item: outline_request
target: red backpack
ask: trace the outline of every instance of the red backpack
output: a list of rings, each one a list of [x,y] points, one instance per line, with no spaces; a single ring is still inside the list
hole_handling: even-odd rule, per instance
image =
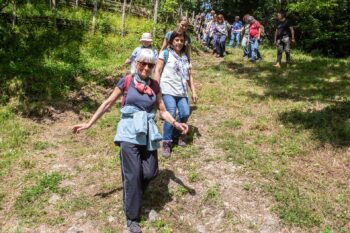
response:
[[[130,74],[126,76],[125,77],[123,88],[122,91],[123,91],[123,95],[121,105],[123,107],[125,106],[127,94],[132,80],[133,80],[133,78],[132,74]],[[158,82],[155,80],[151,79],[151,84],[150,86],[152,90],[153,90],[156,95],[160,92],[160,88]]]

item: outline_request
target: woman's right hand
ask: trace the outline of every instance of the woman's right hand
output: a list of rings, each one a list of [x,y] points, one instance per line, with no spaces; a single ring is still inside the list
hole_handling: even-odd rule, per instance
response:
[[[81,123],[83,124],[79,124],[75,125],[72,127],[73,133],[80,133],[80,131],[87,129],[88,129],[92,126],[90,124],[86,123]]]
[[[184,123],[175,122],[174,125],[175,128],[181,132],[181,134],[187,134],[189,129],[188,125]]]

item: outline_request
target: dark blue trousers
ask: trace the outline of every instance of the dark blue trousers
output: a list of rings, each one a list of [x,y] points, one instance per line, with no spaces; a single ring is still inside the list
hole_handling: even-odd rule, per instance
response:
[[[126,216],[128,220],[136,221],[140,221],[141,210],[142,202],[142,196],[148,185],[151,180],[157,176],[158,170],[158,163],[157,150],[153,151],[148,151],[146,146],[138,145],[126,142],[120,142],[120,154],[122,174],[123,184],[123,189],[124,211]]]

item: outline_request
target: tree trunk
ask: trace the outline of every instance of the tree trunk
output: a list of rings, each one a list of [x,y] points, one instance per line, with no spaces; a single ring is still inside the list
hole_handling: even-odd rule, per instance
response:
[[[133,0],[130,0],[129,7],[129,15],[131,13],[132,1]]]
[[[56,0],[51,0],[51,8],[53,13],[54,27],[56,28],[57,27],[56,12]]]
[[[122,13],[122,36],[126,35],[125,34],[125,15],[127,0],[124,0],[123,4]]]
[[[98,0],[95,0],[93,11],[93,15],[92,24],[91,32],[93,33],[95,32],[96,20],[97,11],[98,5]]]
[[[16,0],[13,1],[13,2],[12,17],[13,15],[12,22],[12,26],[14,27],[16,23]]]
[[[153,33],[153,37],[156,37],[156,27],[158,15],[158,10],[159,0],[157,0],[155,1],[154,14],[154,24]]]
[[[75,5],[77,9],[79,5],[79,0],[76,0]]]

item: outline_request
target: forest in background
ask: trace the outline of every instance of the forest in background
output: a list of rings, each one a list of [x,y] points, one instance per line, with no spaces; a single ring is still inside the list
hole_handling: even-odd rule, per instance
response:
[[[22,9],[23,5],[30,4],[40,12],[40,14],[47,16],[42,8],[43,4],[51,8],[53,16],[58,8],[63,6],[80,7],[94,11],[93,8],[109,11],[121,12],[125,3],[127,13],[145,17],[149,19],[153,19],[156,13],[159,22],[167,22],[171,23],[175,21],[179,15],[185,15],[191,17],[200,12],[207,12],[212,9],[219,13],[223,13],[228,21],[231,23],[236,15],[242,16],[248,13],[253,15],[265,26],[267,38],[272,42],[276,23],[276,12],[282,11],[286,13],[287,17],[291,19],[296,29],[297,41],[297,46],[306,51],[333,57],[345,57],[349,55],[350,51],[349,35],[350,25],[348,16],[350,13],[350,7],[349,0],[121,0],[117,1],[109,0],[48,0],[44,1],[40,0],[33,1],[27,0],[0,0],[0,10],[4,18],[4,13],[8,13],[7,17],[18,17],[20,21],[20,15],[16,11]],[[105,24],[105,29],[109,26]]]

